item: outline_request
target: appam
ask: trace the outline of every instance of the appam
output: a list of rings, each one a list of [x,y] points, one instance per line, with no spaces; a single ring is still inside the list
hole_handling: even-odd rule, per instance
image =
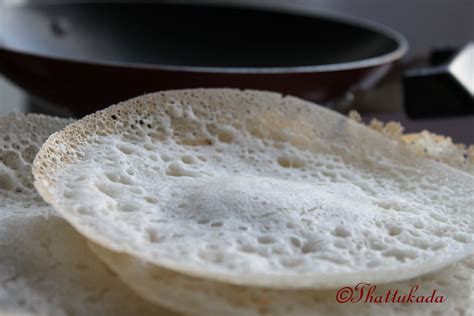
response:
[[[206,315],[219,316],[376,316],[380,315],[393,316],[471,315],[474,310],[473,280],[474,274],[474,256],[438,271],[405,281],[382,284],[377,284],[372,296],[386,296],[389,290],[392,295],[396,290],[401,296],[408,294],[413,287],[418,286],[414,295],[428,297],[436,290],[434,297],[442,297],[443,303],[365,303],[365,295],[358,303],[338,303],[336,297],[339,289],[323,290],[279,290],[240,286],[201,278],[192,277],[153,265],[137,259],[129,255],[116,253],[91,243],[92,250],[141,296],[153,302],[190,315],[202,316]],[[354,300],[364,293],[353,291]],[[339,294],[343,298],[349,293]],[[347,285],[354,288],[357,284]]]
[[[33,187],[33,177],[31,173],[31,163],[40,146],[50,134],[64,127],[73,121],[38,115],[11,114],[0,118],[0,315],[8,316],[27,315],[41,316],[90,315],[116,316],[143,315],[178,316],[179,315],[156,306],[142,299],[121,282],[88,248],[84,238],[80,235],[42,200]]]
[[[474,145],[469,145],[454,143],[450,137],[440,135],[424,130],[419,133],[403,134],[404,129],[399,122],[391,121],[385,124],[377,119],[373,119],[368,126],[384,135],[407,144],[416,155],[421,156],[445,163],[451,166],[470,173],[474,175]],[[361,122],[361,117],[356,111],[350,111],[349,116],[357,122]]]
[[[474,275],[474,256],[465,260],[433,273],[405,281],[378,285],[374,295],[385,295],[390,289],[392,293],[397,290],[401,293],[407,293],[415,286],[419,286],[416,295],[430,296],[436,290],[437,294],[445,297],[446,301],[442,303],[404,304],[368,304],[361,302],[353,304],[349,302],[339,304],[336,299],[337,290],[276,290],[242,287],[188,276],[151,265],[127,255],[115,253],[90,242],[91,249],[123,279],[142,296],[150,300],[193,315],[251,316],[264,315],[281,316],[358,315],[408,315],[412,316],[451,315],[470,315],[474,309],[473,279]],[[440,135],[435,135],[425,131],[418,134],[402,135],[399,130],[397,139],[407,144],[412,151],[419,155],[423,155],[431,159],[440,160],[449,165],[464,170],[469,161],[469,156],[460,157],[456,151],[467,148],[459,144],[454,146],[450,140]],[[425,150],[420,150],[420,143],[410,140],[424,138]],[[358,291],[353,296],[358,297]]]
[[[457,144],[453,143],[451,138],[431,133],[427,131],[422,131],[424,132],[413,134],[407,134],[402,137],[402,141],[412,146],[418,155],[423,155],[451,165],[474,175],[474,145],[466,146],[462,144]]]
[[[40,195],[80,232],[95,243],[112,251],[124,253],[154,265],[192,276],[242,285],[286,289],[311,289],[332,288],[360,282],[383,283],[408,279],[442,268],[474,254],[474,177],[467,173],[416,155],[399,143],[332,111],[293,97],[268,92],[225,89],[197,89],[160,92],[129,100],[82,119],[50,137],[34,160],[35,185]]]

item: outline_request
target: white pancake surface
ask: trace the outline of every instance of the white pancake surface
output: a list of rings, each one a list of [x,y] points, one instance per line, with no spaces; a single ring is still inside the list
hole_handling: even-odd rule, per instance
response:
[[[474,177],[443,164],[416,156],[401,144],[340,115],[311,103],[273,93],[224,89],[198,89],[165,92],[147,95],[127,101],[85,118],[51,137],[42,148],[34,163],[35,185],[43,198],[84,235],[100,245],[113,251],[126,253],[146,262],[185,274],[238,284],[277,288],[331,288],[360,282],[379,283],[407,279],[442,268],[474,253]]]
[[[0,315],[11,316],[24,315],[47,316],[77,316],[100,315],[106,316],[151,315],[169,316],[176,315],[143,300],[120,281],[88,248],[85,240],[65,221],[56,214],[41,198],[34,189],[31,171],[31,163],[40,146],[50,134],[64,127],[73,121],[38,115],[28,115],[12,114],[0,119]]]
[[[150,300],[193,315],[236,316],[261,316],[265,315],[280,316],[340,316],[349,315],[353,316],[400,315],[414,316],[451,315],[470,315],[474,308],[474,257],[469,258],[441,270],[409,280],[375,286],[375,291],[370,292],[373,284],[362,287],[357,291],[352,287],[352,291],[347,289],[321,290],[276,290],[237,286],[215,281],[191,277],[149,264],[124,254],[115,253],[90,242],[91,249],[126,282],[142,296]],[[441,142],[429,142],[428,150],[420,152],[417,144],[408,143],[409,149],[417,154],[437,160],[444,155],[445,144]],[[464,165],[459,165],[459,155],[451,155],[450,159],[442,159],[443,163],[465,171]],[[431,298],[435,301],[420,303],[389,303],[393,302],[405,302],[411,290],[414,294],[412,300],[422,297]],[[381,296],[390,302],[374,303]],[[352,304],[350,300],[350,293],[356,302]],[[412,134],[411,138],[417,137],[421,134]],[[442,136],[436,136],[437,140]]]

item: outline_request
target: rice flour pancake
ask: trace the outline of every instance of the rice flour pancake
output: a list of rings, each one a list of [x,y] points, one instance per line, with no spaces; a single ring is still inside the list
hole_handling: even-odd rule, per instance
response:
[[[126,253],[151,264],[188,275],[243,285],[277,288],[332,288],[360,282],[379,283],[408,279],[445,267],[474,253],[474,177],[441,163],[419,157],[396,141],[338,114],[303,100],[274,93],[225,89],[198,89],[156,93],[129,100],[78,121],[50,138],[42,148],[34,163],[35,185],[42,197],[79,231],[94,242],[113,251]]]
[[[436,296],[443,296],[447,300],[441,303],[405,304],[364,304],[365,297],[361,299],[362,302],[354,304],[349,303],[341,304],[336,301],[337,290],[274,290],[243,287],[191,277],[145,263],[127,255],[115,253],[91,243],[91,247],[105,263],[113,269],[142,296],[154,301],[193,315],[251,316],[264,315],[283,316],[354,315],[405,315],[409,316],[456,315],[469,315],[474,309],[474,289],[473,285],[474,271],[474,256],[439,271],[413,279],[400,282],[378,285],[372,296],[385,295],[390,290],[392,294],[396,290],[406,295],[414,286],[419,286],[415,295],[430,297],[436,288]],[[447,150],[446,138],[424,132],[409,135],[410,139],[423,137],[426,150],[419,151],[419,143],[408,142],[410,150],[435,160],[440,158],[446,164],[464,170],[467,165],[456,152],[460,145]],[[404,135],[397,138],[405,143]],[[358,298],[359,292],[355,292],[354,297]]]
[[[453,143],[451,137],[435,134],[425,130],[419,133],[403,134],[404,129],[399,122],[391,121],[385,124],[377,119],[373,119],[368,126],[373,129],[389,137],[407,144],[414,153],[420,156],[426,157],[437,161],[446,163],[451,166],[464,171],[474,174],[474,145],[470,145],[466,146],[465,144]],[[360,115],[354,110],[349,113],[350,118],[358,122],[362,122]]]
[[[466,146],[462,144],[454,144],[450,137],[446,137],[434,134],[424,130],[423,132],[414,134],[408,134],[403,136],[402,139],[405,143],[409,144],[414,147],[418,155],[424,155],[431,158],[434,158],[442,162],[448,162],[455,167],[470,173],[474,175],[474,145]]]
[[[394,299],[393,292],[398,291],[398,298],[408,294],[414,286],[419,286],[414,293],[417,297],[430,297],[435,289],[434,297],[441,296],[442,303],[395,304],[387,303],[364,303],[367,296],[362,292],[355,291],[353,295],[355,299],[362,294],[361,303],[337,303],[336,298],[337,290],[278,290],[239,286],[200,278],[191,277],[155,266],[136,259],[128,255],[115,253],[94,244],[89,244],[95,253],[138,293],[143,297],[174,310],[178,310],[190,315],[202,316],[206,315],[221,316],[376,316],[380,315],[395,316],[469,315],[474,309],[473,280],[474,274],[474,256],[438,271],[405,281],[377,285],[371,297],[380,296],[385,297],[390,289],[391,296],[388,300]],[[369,288],[364,288],[366,294]]]
[[[177,315],[144,301],[123,284],[89,249],[84,239],[65,221],[56,214],[41,198],[35,191],[31,171],[31,163],[40,146],[50,134],[66,126],[71,121],[39,115],[27,115],[13,114],[0,118],[0,315],[8,316],[25,315],[46,316],[127,315]]]

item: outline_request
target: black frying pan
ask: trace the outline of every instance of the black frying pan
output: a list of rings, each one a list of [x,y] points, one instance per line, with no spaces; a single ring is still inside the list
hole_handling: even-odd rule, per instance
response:
[[[322,103],[350,89],[373,81],[386,71],[390,64],[401,57],[407,49],[406,41],[397,33],[381,26],[333,17],[313,16],[265,10],[222,6],[151,3],[82,3],[0,8],[0,72],[29,92],[48,101],[68,107],[78,114],[89,112],[127,98],[156,90],[199,87],[237,87],[279,91]]]

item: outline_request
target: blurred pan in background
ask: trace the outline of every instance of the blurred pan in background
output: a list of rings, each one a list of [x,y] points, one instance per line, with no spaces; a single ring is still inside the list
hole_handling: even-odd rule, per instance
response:
[[[398,33],[380,25],[345,17],[305,15],[293,13],[228,6],[157,3],[91,3],[17,6],[2,8],[0,23],[0,72],[32,95],[53,104],[64,107],[79,116],[137,95],[158,90],[200,87],[231,87],[270,90],[298,96],[315,102],[324,103],[354,89],[370,87],[388,71],[392,63],[402,57],[407,49],[406,40]]]

